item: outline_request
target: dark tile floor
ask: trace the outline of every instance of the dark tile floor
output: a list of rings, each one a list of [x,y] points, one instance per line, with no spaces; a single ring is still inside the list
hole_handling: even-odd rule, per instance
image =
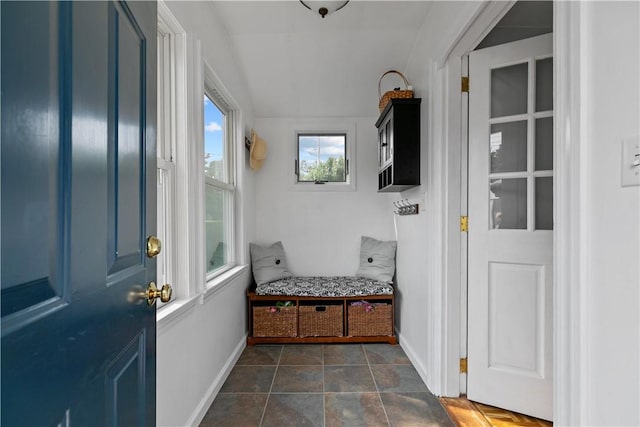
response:
[[[454,426],[438,399],[430,393],[400,346],[384,344],[363,344],[319,345],[279,345],[246,347],[200,425],[204,427],[223,426],[227,427],[312,426],[324,427],[343,426]]]

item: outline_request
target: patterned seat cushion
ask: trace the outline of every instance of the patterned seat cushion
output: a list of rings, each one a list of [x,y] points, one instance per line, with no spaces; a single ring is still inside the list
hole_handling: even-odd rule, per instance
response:
[[[376,295],[393,295],[393,286],[389,283],[380,282],[364,278],[347,276],[325,277],[290,277],[261,284],[257,286],[255,294],[260,295],[306,296],[311,297],[354,297]]]

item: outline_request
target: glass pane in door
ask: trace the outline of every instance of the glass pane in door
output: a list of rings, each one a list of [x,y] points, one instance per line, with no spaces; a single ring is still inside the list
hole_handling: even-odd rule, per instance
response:
[[[528,62],[499,68],[491,70],[491,90],[490,117],[492,118],[527,113],[528,91]]]
[[[539,178],[535,178],[535,228],[538,230],[553,230],[553,177],[541,177]]]
[[[526,171],[527,167],[527,120],[496,124],[491,125],[490,132],[490,173]]]
[[[535,170],[537,171],[553,169],[553,117],[535,119]]]
[[[490,212],[489,219],[490,223],[489,225],[490,229],[527,229],[527,178],[512,178],[510,179],[490,179],[490,199],[489,204]]]
[[[385,149],[384,154],[385,152],[385,163],[387,163],[391,158],[391,153],[393,141],[392,127],[392,123],[390,119],[385,125],[385,133],[386,137],[385,138],[386,142]]]
[[[548,59],[536,60],[536,98],[535,102],[536,106],[535,110],[536,112],[553,110],[553,58],[546,58]]]

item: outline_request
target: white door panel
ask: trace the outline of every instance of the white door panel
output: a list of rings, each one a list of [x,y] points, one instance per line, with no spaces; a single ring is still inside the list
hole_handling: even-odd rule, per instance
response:
[[[544,283],[545,267],[541,265],[490,262],[488,274],[488,332],[489,350],[488,365],[492,369],[535,376],[543,378],[543,355],[539,350],[545,348],[540,332],[544,330],[544,312],[540,309],[544,308]]]
[[[473,52],[470,56],[469,131],[469,204],[468,375],[467,394],[469,399],[546,419],[552,419],[552,332],[553,214],[552,101],[552,35],[549,34]]]

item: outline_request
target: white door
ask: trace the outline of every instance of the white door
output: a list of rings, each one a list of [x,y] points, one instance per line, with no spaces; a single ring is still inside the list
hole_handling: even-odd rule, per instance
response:
[[[550,34],[475,51],[470,54],[469,129],[469,211],[468,252],[469,256],[468,283],[468,374],[467,395],[469,399],[548,420],[552,419],[552,356],[553,198],[553,80],[552,35]]]

